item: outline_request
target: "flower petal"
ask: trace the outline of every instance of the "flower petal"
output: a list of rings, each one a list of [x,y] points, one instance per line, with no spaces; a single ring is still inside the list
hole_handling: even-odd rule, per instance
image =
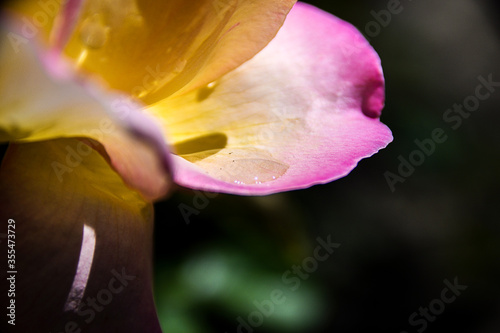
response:
[[[32,43],[27,40],[18,39],[20,22],[9,21],[9,25],[3,27],[0,54],[1,59],[0,68],[2,75],[0,79],[0,141],[38,141],[61,137],[86,137],[97,141],[104,147],[100,151],[109,158],[110,163],[120,174],[129,185],[140,190],[145,197],[152,200],[165,195],[171,184],[169,169],[169,154],[162,133],[153,120],[141,112],[142,106],[123,95],[114,93],[78,76],[64,60],[49,53],[37,52]],[[97,149],[101,147],[93,141],[87,141],[87,145],[80,142],[77,146],[67,148],[69,158],[74,160],[71,164],[78,164],[91,150],[88,146]]]
[[[298,3],[292,10],[276,38],[261,52],[237,69],[204,88],[186,95],[167,99],[152,106],[149,111],[161,120],[179,156],[174,157],[175,181],[181,185],[198,189],[250,195],[275,193],[279,191],[297,189],[332,181],[348,174],[360,159],[370,156],[393,140],[390,130],[378,120],[384,101],[384,80],[378,56],[358,31],[351,25],[312,6]]]
[[[51,31],[51,39],[50,43],[52,48],[58,53],[62,53],[64,47],[69,40],[74,30],[81,12],[84,0],[66,0],[62,5],[55,20],[54,25]]]
[[[206,84],[235,68],[255,55],[274,37],[292,6],[295,0],[270,1],[266,0],[199,0],[186,2],[181,0],[159,1],[138,1],[94,0],[87,1],[73,37],[69,43],[66,51],[83,69],[101,76],[114,88],[133,94],[148,103],[164,98],[180,90],[186,91]]]
[[[15,327],[2,320],[0,327],[1,332],[75,332],[81,330],[85,332],[160,332],[152,294],[152,252],[153,208],[138,193],[127,188],[119,176],[111,170],[102,156],[94,151],[63,182],[59,182],[53,170],[54,163],[64,163],[66,156],[66,147],[78,143],[76,139],[61,139],[50,141],[10,145],[0,169],[0,218],[4,227],[14,221],[15,229],[9,227],[9,234],[15,235],[15,262],[9,270],[15,271],[15,294],[16,316]],[[0,283],[3,290],[7,290],[5,274],[11,275],[3,269]],[[7,251],[2,241],[3,252]]]

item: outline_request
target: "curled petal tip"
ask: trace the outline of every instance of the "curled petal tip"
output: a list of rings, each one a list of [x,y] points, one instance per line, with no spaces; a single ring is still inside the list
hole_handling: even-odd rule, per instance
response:
[[[362,104],[362,111],[367,117],[376,118],[380,117],[384,106],[385,96],[385,90],[383,82],[378,81],[368,85],[366,90],[364,96]]]

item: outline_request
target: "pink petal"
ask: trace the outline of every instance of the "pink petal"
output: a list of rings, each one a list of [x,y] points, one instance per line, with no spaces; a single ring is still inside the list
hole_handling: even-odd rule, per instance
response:
[[[391,131],[378,120],[384,103],[384,80],[378,56],[361,34],[351,25],[310,5],[298,3],[291,11],[276,38],[263,50],[249,61],[203,90],[158,103],[149,110],[161,119],[170,136],[175,148],[184,145],[186,141],[203,141],[215,137],[226,138],[210,149],[206,147],[173,157],[175,181],[181,185],[197,189],[248,195],[261,195],[303,188],[316,184],[323,184],[347,175],[361,159],[372,155],[392,141]]]
[[[70,37],[74,30],[83,5],[83,0],[68,0],[62,3],[62,8],[55,20],[54,25],[51,32],[51,43],[56,53],[61,53],[65,44],[69,41]]]

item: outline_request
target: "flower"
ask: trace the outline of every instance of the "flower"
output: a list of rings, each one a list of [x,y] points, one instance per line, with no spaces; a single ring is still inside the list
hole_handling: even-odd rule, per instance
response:
[[[328,182],[347,175],[361,159],[373,154],[393,140],[389,129],[378,120],[384,101],[384,82],[379,58],[355,27],[310,5],[288,1],[201,0],[187,4],[182,1],[69,1],[61,8],[52,0],[14,4],[2,26],[0,97],[0,140],[11,142],[2,164],[0,177],[1,221],[15,221],[17,242],[15,246],[16,298],[17,329],[24,331],[99,331],[160,332],[151,291],[151,244],[153,217],[152,202],[166,196],[174,183],[195,189],[249,195],[264,195]]]

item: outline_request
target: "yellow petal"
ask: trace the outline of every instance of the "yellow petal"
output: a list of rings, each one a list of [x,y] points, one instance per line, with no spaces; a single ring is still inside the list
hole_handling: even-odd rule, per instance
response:
[[[108,157],[110,163],[130,186],[139,189],[147,199],[156,199],[165,195],[171,183],[168,168],[168,150],[161,133],[153,121],[141,113],[141,106],[126,96],[105,89],[96,83],[77,75],[68,68],[68,64],[58,57],[54,58],[39,49],[30,40],[22,41],[18,44],[12,44],[13,38],[22,35],[22,22],[15,20],[1,27],[0,70],[2,74],[0,78],[0,141],[37,141],[63,137],[84,137],[93,139],[103,145],[102,153]],[[78,159],[85,158],[90,148],[80,142],[77,146],[68,147]],[[91,144],[92,148],[99,149],[100,145]]]
[[[19,0],[17,1],[8,1],[4,9],[11,15],[19,16],[19,20],[22,22],[19,37],[30,41],[37,40],[45,44],[49,44],[49,39],[51,32],[61,8],[61,0],[45,0],[41,1],[37,0]]]
[[[160,332],[152,295],[152,247],[153,213],[152,205],[144,201],[138,193],[127,188],[119,176],[111,170],[100,154],[93,152],[67,175],[62,182],[58,180],[56,167],[65,163],[67,158],[66,147],[78,143],[73,138],[50,141],[11,145],[0,168],[0,218],[7,233],[6,221],[15,220],[15,251],[16,259],[12,270],[16,270],[16,332],[76,332],[78,328],[85,332]],[[4,319],[0,325],[0,331],[7,331]],[[4,291],[6,278],[2,278],[1,286]],[[73,322],[71,331],[67,328],[68,322]],[[92,298],[97,307],[91,306]]]
[[[168,96],[180,90],[184,91],[205,85],[250,59],[274,37],[295,1],[291,0],[272,1],[268,0],[209,0],[185,1],[176,0],[166,1],[136,1],[94,0],[87,1],[74,34],[66,49],[66,53],[75,60],[82,69],[99,75],[112,87],[132,94],[149,103]]]

